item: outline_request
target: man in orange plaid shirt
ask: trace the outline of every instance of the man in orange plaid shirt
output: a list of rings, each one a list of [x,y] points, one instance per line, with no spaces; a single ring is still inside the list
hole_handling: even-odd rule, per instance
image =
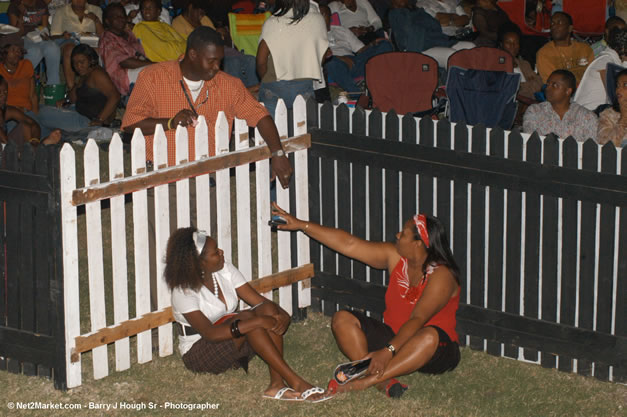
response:
[[[190,161],[195,159],[194,129],[199,115],[204,115],[210,132],[215,132],[215,125],[219,111],[224,111],[229,123],[236,117],[247,121],[248,125],[257,127],[272,153],[272,171],[278,178],[284,188],[288,186],[292,172],[292,167],[282,148],[276,125],[266,109],[252,96],[239,79],[220,71],[220,65],[224,55],[223,39],[216,31],[208,27],[198,27],[188,37],[186,53],[181,61],[172,61],[154,64],[145,68],[140,74],[130,97],[122,123],[122,127],[125,132],[132,134],[135,128],[140,128],[146,139],[146,159],[152,161],[153,155],[153,137],[156,125],[161,124],[165,131],[168,144],[168,165],[175,165],[175,131],[178,124],[188,128]],[[215,155],[215,137],[210,133],[209,142],[209,155]]]

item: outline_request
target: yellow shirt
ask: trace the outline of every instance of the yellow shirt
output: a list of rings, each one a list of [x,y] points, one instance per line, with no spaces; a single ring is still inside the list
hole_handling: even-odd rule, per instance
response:
[[[594,52],[588,44],[571,40],[569,46],[561,47],[555,45],[554,41],[549,42],[537,52],[537,60],[536,64],[538,72],[545,84],[553,71],[560,69],[568,70],[574,74],[578,85],[587,67],[594,59]]]
[[[180,15],[172,21],[172,26],[183,38],[187,39],[188,37],[195,28],[182,16],[184,15]],[[211,19],[204,15],[201,19],[201,25],[204,26],[211,27],[212,29],[216,29]]]
[[[154,62],[159,62],[175,60],[185,53],[186,45],[186,40],[171,26],[165,23],[158,21],[142,21],[134,26],[133,32],[140,41],[145,51],[147,58]]]

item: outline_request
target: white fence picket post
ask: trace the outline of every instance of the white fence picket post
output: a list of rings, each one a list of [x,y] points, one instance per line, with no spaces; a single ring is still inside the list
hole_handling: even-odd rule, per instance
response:
[[[296,208],[296,216],[301,219],[309,219],[308,182],[308,150],[301,150],[294,153],[294,165]],[[306,102],[300,94],[295,100],[293,106],[293,118],[294,136],[298,136],[307,133],[307,123]],[[309,238],[303,233],[297,233],[297,255],[298,267],[310,263],[310,253]],[[311,305],[311,285],[310,279],[298,282],[298,304],[299,308],[304,308]]]
[[[181,179],[176,182],[176,191],[177,221],[176,228],[189,227],[190,225],[190,212],[189,189],[189,179]],[[176,130],[176,165],[187,163],[190,160],[189,155],[189,144],[187,128],[179,125]]]
[[[155,187],[155,222],[156,260],[156,272],[157,308],[161,310],[166,307],[170,306],[170,292],[166,285],[163,277],[163,273],[165,268],[164,259],[167,243],[170,233],[170,205],[169,184],[163,184]],[[154,166],[155,170],[160,170],[168,167],[168,159],[167,139],[162,125],[157,125],[155,130],[153,146]],[[159,356],[166,356],[172,354],[172,324],[169,323],[159,327],[158,333],[159,337]],[[180,133],[179,129],[184,129],[179,126],[177,129],[177,137]],[[187,143],[183,146],[187,147]],[[189,214],[187,216],[189,220]]]
[[[210,185],[209,174],[197,176],[195,180],[196,186],[196,225],[199,230],[204,230],[211,236],[210,196]],[[199,116],[198,123],[195,130],[195,152],[196,160],[209,157],[208,138],[208,128],[204,116]]]
[[[112,265],[113,298],[114,316],[115,325],[129,319],[128,304],[128,293],[127,284],[128,280],[127,265],[125,198],[122,194],[111,198],[110,203],[111,233]],[[109,180],[114,181],[124,177],[124,163],[123,146],[120,136],[115,132],[109,147]],[[130,368],[130,361],[129,338],[125,338],[115,342],[116,370],[121,371]]]
[[[278,246],[278,270],[283,271],[291,268],[291,250],[290,246],[291,232],[278,232],[277,236]],[[286,139],[288,135],[288,121],[286,105],[282,99],[279,99],[275,113],[275,122],[281,140]],[[292,289],[290,284],[279,288],[279,302],[281,307],[292,316]],[[275,180],[275,188],[276,192],[277,204],[286,211],[290,213],[289,192],[289,188],[284,190],[278,178]]]
[[[106,319],[104,291],[103,251],[102,236],[101,207],[100,201],[86,203],[87,244],[88,262],[90,310],[91,331],[97,331],[106,326]],[[84,153],[85,185],[92,185],[100,182],[99,163],[99,150],[95,141],[91,138],[87,143]],[[107,345],[95,347],[92,351],[94,378],[99,379],[108,375],[108,366]]]
[[[225,259],[232,263],[231,222],[230,185],[230,177],[229,168],[216,171],[216,198],[217,202],[216,206],[217,214],[217,239],[218,245],[224,252]],[[229,124],[223,111],[219,112],[215,127],[215,156],[229,152]]]
[[[271,230],[267,224],[270,218],[270,181],[269,160],[265,159],[255,163],[256,169],[255,175],[256,181],[256,201],[257,205],[256,210],[257,238],[258,260],[258,278],[272,274]],[[255,142],[256,146],[266,145],[258,130],[259,129],[255,129]],[[261,294],[272,301],[272,291]]]
[[[250,281],[252,277],[252,255],[251,232],[250,187],[250,175],[249,164],[236,166],[236,196],[237,218],[237,231],[238,267],[247,281]],[[243,120],[235,119],[234,125],[235,141],[235,150],[249,149],[249,143],[248,124]],[[246,303],[240,302],[243,309]]]
[[[71,358],[72,350],[75,346],[75,337],[80,336],[80,306],[79,283],[78,242],[77,217],[77,208],[71,204],[72,198],[72,192],[76,187],[76,168],[75,153],[71,145],[65,144],[60,153],[60,176],[63,258],[64,309],[65,329],[65,346],[66,380],[68,389],[81,385],[81,362],[79,353],[79,361],[72,363]]]
[[[147,190],[133,191],[133,223],[134,233],[133,238],[134,244],[136,316],[138,318],[150,311],[150,284],[148,220]],[[134,133],[131,144],[132,175],[146,173],[146,146],[145,139],[138,127]],[[151,331],[145,331],[137,334],[137,351],[138,363],[146,363],[152,359],[151,344]]]

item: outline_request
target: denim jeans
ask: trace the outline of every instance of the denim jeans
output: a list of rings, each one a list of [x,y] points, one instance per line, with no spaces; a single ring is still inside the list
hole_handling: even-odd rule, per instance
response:
[[[40,42],[33,42],[28,37],[24,37],[24,47],[27,52],[24,58],[30,60],[34,68],[37,67],[41,60],[45,58],[46,66],[47,84],[53,85],[60,84],[60,69],[61,55],[60,48],[54,40],[43,40]]]
[[[313,81],[310,79],[301,79],[303,80],[276,81],[268,83],[261,83],[259,91],[259,101],[263,103],[269,111],[270,115],[274,118],[277,103],[279,98],[283,99],[288,109],[291,109],[294,101],[297,96],[300,95],[306,100],[314,96],[313,87]]]
[[[90,119],[78,113],[75,109],[75,105],[65,108],[59,108],[44,105],[40,107],[39,112],[36,116],[36,118],[42,129],[42,136],[45,129],[49,132],[57,128],[69,132],[74,132],[89,127]]]
[[[259,80],[256,73],[256,60],[254,56],[242,54],[234,55],[225,56],[223,61],[224,65],[224,72],[228,73],[228,74],[238,78],[243,82],[246,87],[250,87],[259,84]]]
[[[387,41],[382,41],[365,49],[364,51],[356,55],[346,57],[353,61],[353,66],[349,69],[347,65],[337,57],[332,57],[325,65],[329,77],[329,81],[335,82],[344,90],[351,93],[359,92],[359,88],[356,84],[354,80],[365,76],[365,63],[372,57],[384,53],[393,51],[391,43]]]

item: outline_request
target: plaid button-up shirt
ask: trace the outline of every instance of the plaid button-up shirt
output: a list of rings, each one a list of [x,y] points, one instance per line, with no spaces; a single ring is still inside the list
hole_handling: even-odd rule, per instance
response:
[[[122,122],[122,129],[148,118],[172,118],[181,110],[190,108],[180,83],[183,78],[178,61],[169,61],[148,66],[140,73],[128,103]],[[194,103],[195,110],[206,118],[209,135],[209,154],[214,156],[215,144],[215,125],[219,111],[224,111],[230,126],[236,117],[247,121],[249,126],[256,126],[261,119],[269,115],[268,111],[251,95],[240,80],[220,71],[213,79],[206,81]],[[168,165],[174,165],[176,152],[175,135],[175,129],[166,130],[168,154]],[[189,125],[188,130],[190,160],[195,160],[194,128]],[[153,161],[153,135],[145,135],[146,143],[146,160]],[[188,96],[192,97],[187,86],[184,82]]]

